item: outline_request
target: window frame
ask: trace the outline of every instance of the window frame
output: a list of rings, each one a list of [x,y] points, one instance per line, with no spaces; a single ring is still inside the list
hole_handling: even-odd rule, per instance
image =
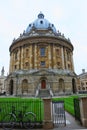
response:
[[[41,57],[45,56],[46,48],[45,47],[41,47],[40,50],[40,56],[43,56]]]

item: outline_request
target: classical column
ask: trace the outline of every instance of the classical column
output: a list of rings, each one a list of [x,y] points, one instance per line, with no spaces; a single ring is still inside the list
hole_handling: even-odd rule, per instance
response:
[[[21,55],[20,53],[21,57],[21,61],[20,65],[21,69],[25,69],[23,67],[24,56],[23,58],[24,55],[23,52],[24,54],[23,46],[21,49]]]
[[[53,70],[53,42],[51,45],[51,66]]]
[[[56,61],[55,63],[56,59],[55,50],[55,46],[53,44],[53,68],[56,68]]]
[[[32,44],[32,67],[34,70],[35,64],[35,59],[34,61],[35,58],[35,54],[34,56],[35,52],[34,54],[35,46],[35,44]]]
[[[71,61],[72,69],[74,72],[74,67],[73,56],[73,51],[71,54]]]
[[[20,47],[18,50],[18,69],[20,69],[20,63],[21,65],[20,58]]]
[[[49,65],[49,69],[50,69],[52,65],[51,64],[52,60],[51,62],[51,48],[49,43],[48,50],[48,55]]]
[[[34,68],[37,69],[37,45],[35,43],[35,47],[34,50],[35,48],[34,53]]]
[[[65,49],[64,54],[65,52],[65,67],[66,65],[65,69],[68,69],[67,60],[67,52],[65,47],[64,51]]]
[[[21,69],[21,46],[19,49],[19,69]]]
[[[30,45],[30,52],[29,50],[30,54],[30,69],[32,69],[32,45]]]
[[[14,56],[15,58],[13,51],[12,54],[12,61],[11,59],[12,63],[12,73],[14,70],[14,66],[15,60]]]
[[[61,51],[62,61],[62,68],[64,69],[65,68],[64,65],[64,56],[63,47],[61,47]]]

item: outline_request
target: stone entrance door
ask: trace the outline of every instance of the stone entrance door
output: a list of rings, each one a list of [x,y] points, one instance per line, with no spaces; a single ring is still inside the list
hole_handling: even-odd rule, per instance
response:
[[[46,87],[46,81],[45,80],[41,80],[41,89],[45,89]]]

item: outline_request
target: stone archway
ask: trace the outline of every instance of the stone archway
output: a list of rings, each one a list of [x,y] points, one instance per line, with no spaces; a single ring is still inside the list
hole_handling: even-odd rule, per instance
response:
[[[72,89],[73,93],[76,93],[76,83],[74,77],[72,80]]]
[[[9,89],[10,95],[13,95],[13,88],[14,84],[12,79],[11,78],[10,83]]]
[[[61,77],[59,80],[59,92],[65,92],[65,86],[64,81]]]
[[[22,82],[22,94],[24,95],[28,95],[28,80],[26,79],[25,78]]]

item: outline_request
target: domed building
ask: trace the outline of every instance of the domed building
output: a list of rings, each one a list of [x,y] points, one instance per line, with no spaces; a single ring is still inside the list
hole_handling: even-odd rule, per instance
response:
[[[69,38],[67,40],[64,35],[65,34],[62,34],[58,31],[56,30],[55,26],[46,19],[44,18],[44,14],[40,12],[36,20],[28,25],[27,29],[16,39],[14,39],[9,49],[10,53],[10,60],[9,75],[7,76],[6,83],[6,89],[7,95],[13,95],[20,96],[20,95],[24,96],[28,96],[45,97],[58,95],[65,94],[69,94],[76,93],[76,75],[74,71],[73,58],[73,46]]]

